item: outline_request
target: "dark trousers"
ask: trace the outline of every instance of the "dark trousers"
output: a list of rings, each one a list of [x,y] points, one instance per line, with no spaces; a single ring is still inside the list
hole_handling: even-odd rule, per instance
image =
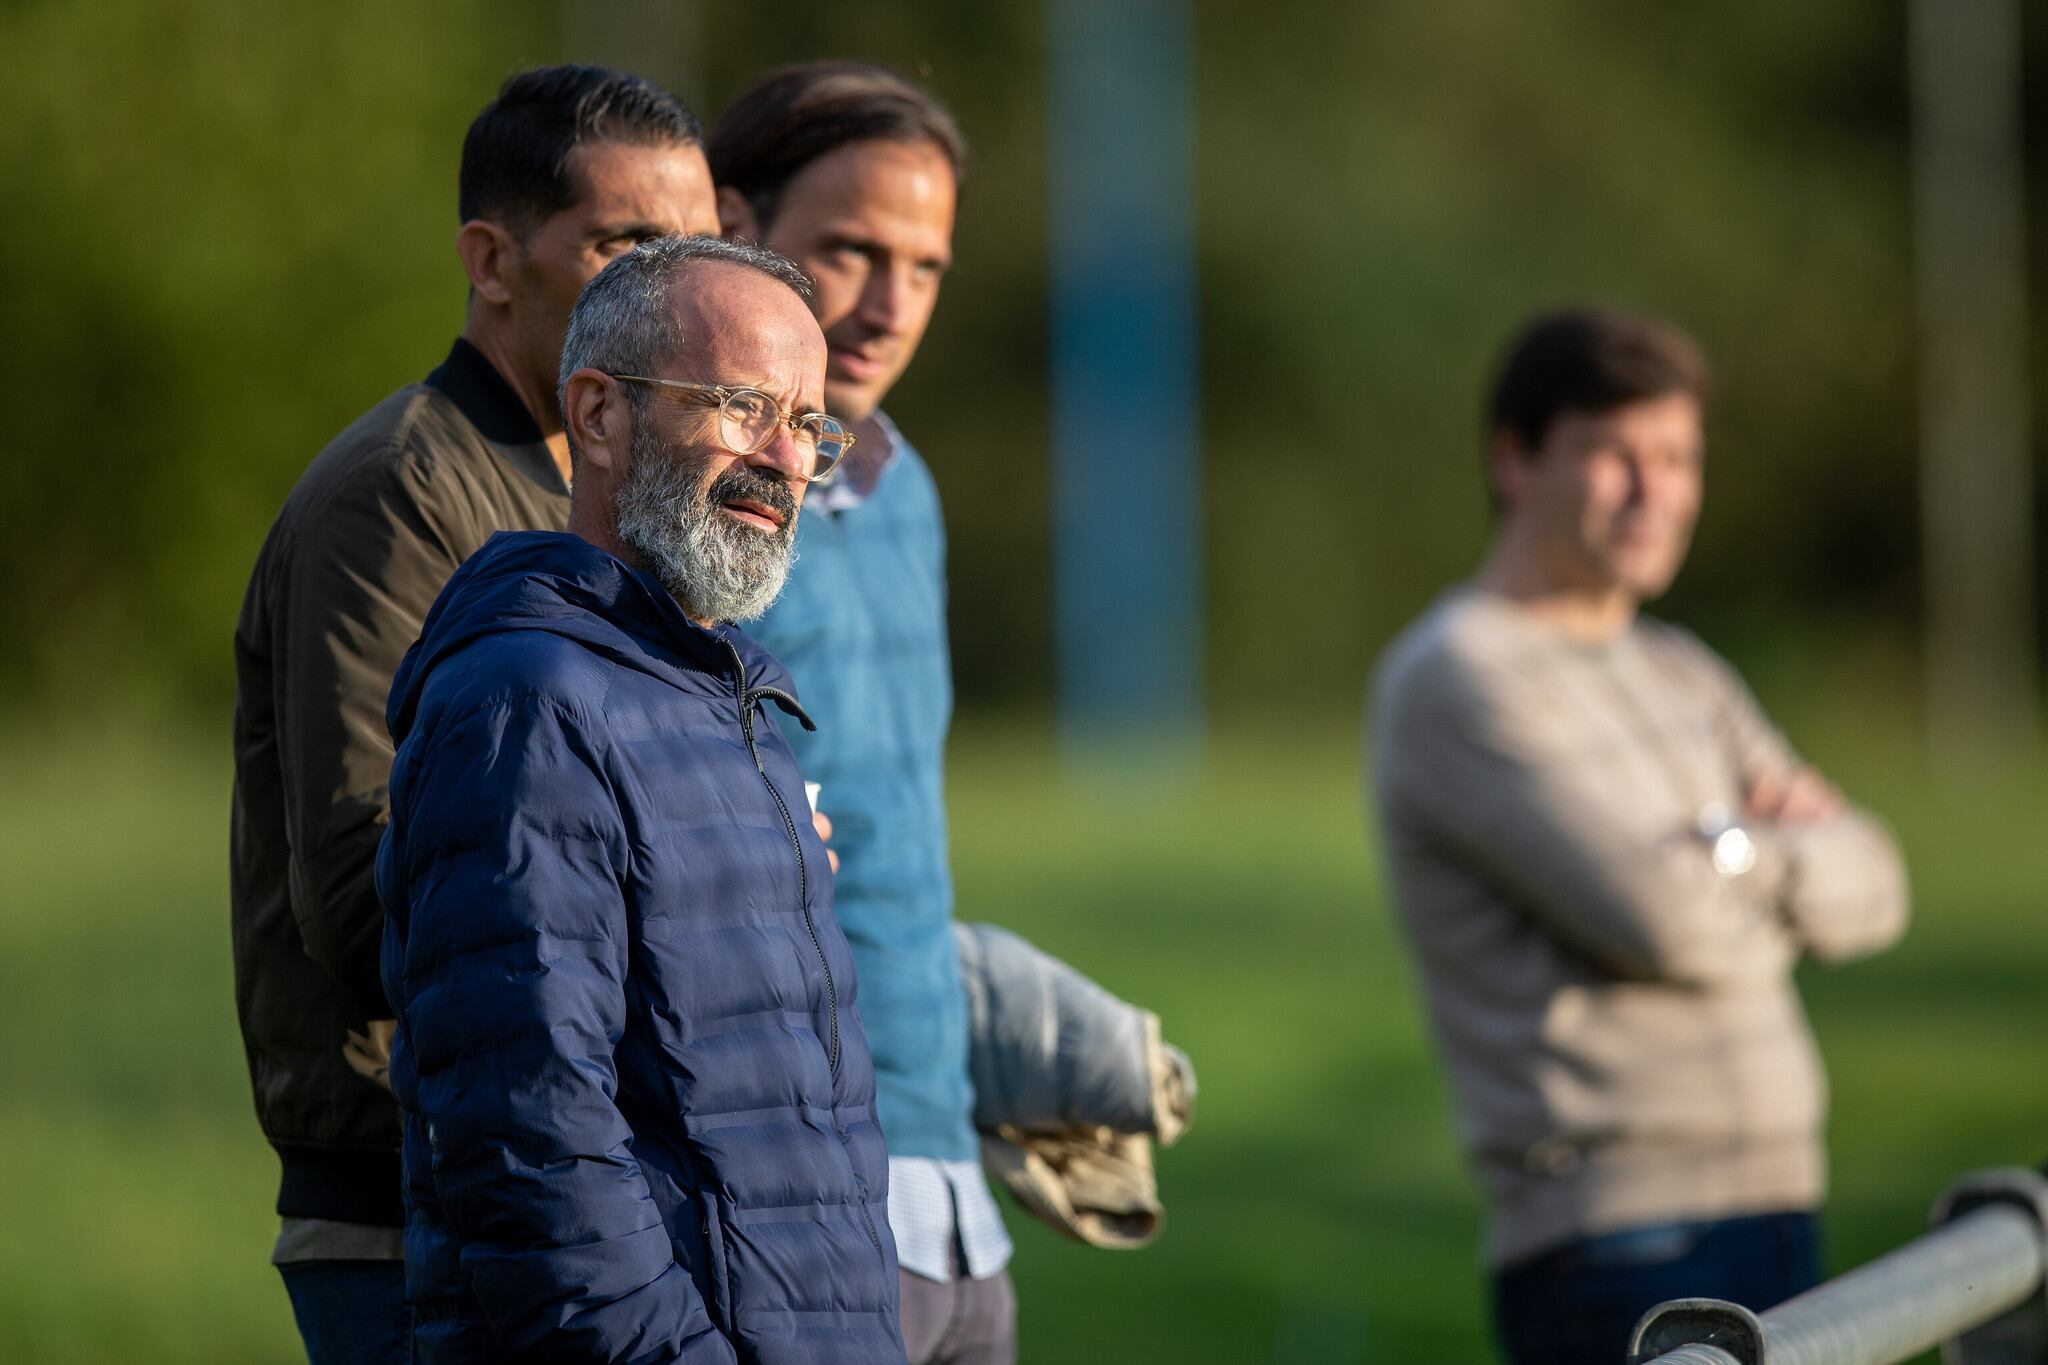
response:
[[[411,1314],[405,1292],[403,1262],[392,1260],[367,1261],[324,1260],[289,1263],[279,1266],[310,1365],[411,1365],[413,1360]]]
[[[1814,1214],[1801,1212],[1694,1222],[1672,1222],[1627,1229],[1575,1242],[1498,1270],[1493,1283],[1496,1326],[1506,1358],[1513,1365],[1624,1365],[1629,1335],[1644,1313],[1665,1300],[1683,1297],[1716,1297],[1762,1312],[1816,1285],[1820,1279],[1818,1226]]]

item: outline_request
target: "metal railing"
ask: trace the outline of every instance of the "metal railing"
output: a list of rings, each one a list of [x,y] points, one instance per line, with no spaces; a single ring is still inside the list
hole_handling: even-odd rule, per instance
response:
[[[2032,1170],[2013,1168],[1982,1172],[1962,1179],[1936,1203],[1933,1232],[1760,1315],[1732,1303],[1709,1299],[1674,1299],[1651,1310],[1634,1330],[1628,1360],[1633,1365],[1893,1365],[1940,1343],[1944,1365],[2048,1365],[2048,1287],[2044,1287],[2044,1239],[2048,1239],[2048,1178]]]

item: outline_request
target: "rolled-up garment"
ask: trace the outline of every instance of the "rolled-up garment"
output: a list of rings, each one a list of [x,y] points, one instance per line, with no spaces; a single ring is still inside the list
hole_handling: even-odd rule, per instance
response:
[[[1157,1193],[1150,1142],[1171,1145],[1191,1123],[1197,1082],[1186,1054],[1164,1042],[1156,1014],[1119,999],[1079,972],[1007,930],[984,924],[955,924],[970,1023],[970,1071],[976,1090],[975,1125],[983,1135],[983,1167],[1029,1211],[1065,1234],[1093,1245],[1124,1250],[1145,1245],[1158,1235],[1165,1214]]]

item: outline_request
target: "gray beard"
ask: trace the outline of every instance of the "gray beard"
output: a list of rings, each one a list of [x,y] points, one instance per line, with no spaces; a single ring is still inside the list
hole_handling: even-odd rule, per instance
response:
[[[633,437],[630,468],[615,498],[619,539],[634,549],[692,619],[744,623],[763,615],[779,596],[794,558],[795,509],[792,500],[781,530],[771,533],[740,523],[723,511],[719,499],[704,482],[705,461],[664,451],[647,423],[638,423]],[[717,483],[748,467],[737,463]],[[770,476],[753,475],[756,484]]]

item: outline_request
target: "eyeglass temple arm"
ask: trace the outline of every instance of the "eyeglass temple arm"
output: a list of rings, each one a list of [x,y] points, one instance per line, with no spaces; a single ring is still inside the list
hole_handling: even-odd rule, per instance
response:
[[[713,404],[721,403],[734,391],[725,386],[705,384],[627,374],[609,374],[616,380],[678,391],[698,396]]]

